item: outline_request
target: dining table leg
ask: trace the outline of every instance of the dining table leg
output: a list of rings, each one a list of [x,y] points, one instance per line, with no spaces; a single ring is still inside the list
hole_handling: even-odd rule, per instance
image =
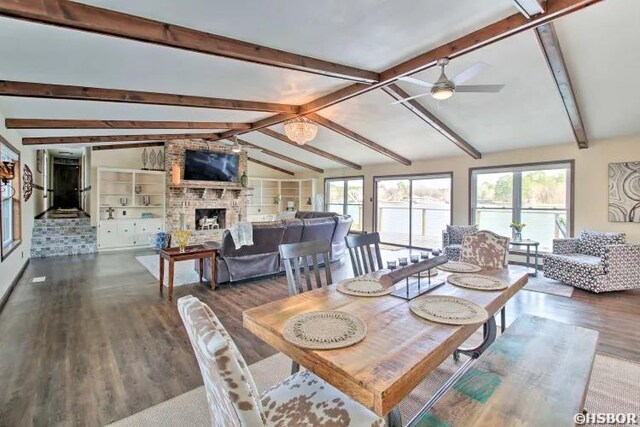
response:
[[[400,410],[398,406],[395,406],[392,411],[387,414],[387,427],[402,427],[401,416]]]
[[[455,350],[453,356],[454,360],[459,361],[459,354],[464,354],[474,359],[476,359],[494,342],[497,335],[497,327],[495,319],[495,316],[490,316],[487,322],[483,323],[483,340],[481,344],[476,347],[470,348],[459,348]]]

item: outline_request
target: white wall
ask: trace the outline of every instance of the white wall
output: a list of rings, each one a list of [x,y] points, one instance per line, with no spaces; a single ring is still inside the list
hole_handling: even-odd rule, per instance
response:
[[[618,223],[608,222],[608,163],[640,161],[640,134],[636,136],[591,142],[589,149],[579,150],[576,144],[566,144],[485,154],[481,160],[475,160],[466,155],[414,162],[407,167],[394,163],[364,166],[362,171],[344,168],[328,170],[320,178],[359,175],[364,175],[365,181],[364,229],[371,232],[373,228],[372,210],[373,186],[373,177],[385,175],[442,172],[453,172],[453,224],[467,224],[469,220],[469,168],[575,159],[574,204],[574,230],[577,235],[582,229],[587,228],[604,231],[616,231],[625,232],[629,242],[640,242],[640,224]],[[313,174],[296,174],[296,178],[319,175]]]
[[[32,228],[33,228],[34,208],[34,196],[27,202],[22,201],[21,207],[22,235],[22,244],[10,254],[4,261],[0,262],[0,298],[2,298],[5,294],[21,269],[30,256]],[[20,173],[22,177],[22,165],[27,164],[34,173],[36,172],[35,157],[35,149],[22,146],[20,137],[15,131],[6,129],[4,125],[5,118],[0,114],[0,134],[17,149],[20,151],[21,161],[21,168]]]
[[[247,164],[247,175],[251,178],[276,178],[280,179],[293,178],[292,176],[258,164],[248,161]]]

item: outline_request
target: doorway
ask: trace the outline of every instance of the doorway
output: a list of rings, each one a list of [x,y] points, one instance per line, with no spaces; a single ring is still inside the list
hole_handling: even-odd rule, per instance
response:
[[[442,231],[451,221],[452,210],[451,206],[452,194],[452,174],[446,174],[374,177],[374,227],[380,234],[382,242],[393,245],[421,248],[440,248]]]
[[[75,208],[80,209],[79,189],[80,183],[80,166],[79,159],[54,158],[53,163],[53,184],[54,196],[53,207],[56,209],[70,209]]]

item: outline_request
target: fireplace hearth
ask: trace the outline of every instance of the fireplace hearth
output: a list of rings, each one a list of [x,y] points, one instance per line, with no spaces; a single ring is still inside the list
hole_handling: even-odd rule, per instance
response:
[[[226,226],[226,209],[217,209],[195,209],[195,230],[215,230],[224,229]]]

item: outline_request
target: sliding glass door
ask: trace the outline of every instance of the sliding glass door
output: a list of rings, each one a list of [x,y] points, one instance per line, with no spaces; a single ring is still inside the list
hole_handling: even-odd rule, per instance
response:
[[[436,248],[441,246],[441,232],[451,220],[451,200],[452,178],[450,174],[439,174],[437,175],[421,175],[406,177],[375,177],[375,229],[380,233],[382,241],[390,244],[423,248],[427,247]]]

